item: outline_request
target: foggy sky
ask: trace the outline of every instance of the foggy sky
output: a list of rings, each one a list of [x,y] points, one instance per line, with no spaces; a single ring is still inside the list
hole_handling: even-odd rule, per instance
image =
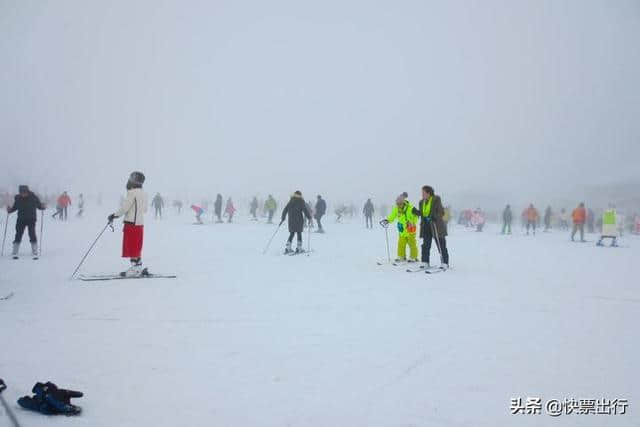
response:
[[[438,193],[571,193],[582,186],[640,178],[640,2],[634,1],[333,1],[111,1],[54,1],[0,0],[0,188],[24,183],[78,192],[121,191],[130,170],[144,171],[149,191],[250,195],[272,193],[282,195],[300,189],[308,196],[322,193],[331,198],[389,196],[407,190],[416,195],[421,184],[432,184]]]

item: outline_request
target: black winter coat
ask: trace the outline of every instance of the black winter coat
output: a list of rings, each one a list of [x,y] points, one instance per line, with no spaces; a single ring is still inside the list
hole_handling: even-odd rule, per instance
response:
[[[281,218],[282,223],[288,215],[288,227],[290,233],[303,231],[304,221],[304,217],[311,221],[311,215],[307,208],[306,204],[303,198],[299,196],[293,196],[283,210]]]
[[[18,220],[26,222],[35,221],[37,220],[37,216],[36,209],[44,210],[45,207],[34,193],[30,192],[25,198],[20,195],[15,195],[14,204],[8,211],[10,213],[18,211]]]
[[[220,215],[222,211],[222,205],[223,203],[222,198],[218,197],[215,201],[214,204],[214,210],[216,215]]]
[[[439,238],[447,236],[447,226],[443,219],[444,211],[440,196],[435,195],[434,194],[429,217],[433,225],[429,224],[426,218],[422,216],[422,209],[424,201],[420,200],[417,208],[413,208],[413,213],[421,218],[419,238],[426,238],[426,234],[427,228],[434,225],[437,229]]]
[[[315,214],[316,218],[324,216],[326,212],[326,203],[324,199],[318,199],[315,206]]]

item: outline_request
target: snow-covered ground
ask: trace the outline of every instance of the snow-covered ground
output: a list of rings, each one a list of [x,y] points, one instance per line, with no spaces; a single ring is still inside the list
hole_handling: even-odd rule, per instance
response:
[[[357,219],[350,224],[335,224],[327,218],[325,235],[312,234],[312,256],[281,257],[286,232],[282,229],[267,256],[261,253],[275,227],[239,218],[236,224],[193,225],[190,212],[159,221],[147,220],[144,262],[154,272],[178,274],[177,279],[94,282],[69,281],[69,276],[105,222],[106,213],[64,223],[46,220],[43,259],[0,260],[0,296],[14,291],[13,298],[0,302],[0,376],[10,385],[4,394],[24,426],[514,426],[639,426],[640,356],[638,325],[640,318],[640,238],[625,235],[620,249],[594,247],[595,235],[588,235],[591,243],[571,243],[564,232],[501,236],[494,225],[481,234],[454,227],[449,236],[452,270],[439,275],[407,274],[400,268],[376,266],[376,260],[386,258],[384,230],[366,230]],[[628,415],[566,415],[556,418],[545,415],[510,415],[510,398],[531,396],[544,399],[629,399]],[[78,419],[47,417],[19,409],[14,401],[44,379],[86,393],[77,402],[85,411]],[[121,231],[106,232],[81,271],[85,273],[116,272],[127,266],[119,257]],[[0,425],[9,425],[1,408]],[[397,238],[391,230],[392,253]]]

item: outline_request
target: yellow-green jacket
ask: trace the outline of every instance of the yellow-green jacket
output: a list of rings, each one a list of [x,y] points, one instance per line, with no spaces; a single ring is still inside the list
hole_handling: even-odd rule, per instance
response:
[[[405,201],[402,208],[399,208],[397,204],[395,204],[390,214],[386,219],[391,223],[397,220],[398,224],[398,231],[401,236],[407,236],[411,234],[415,234],[417,229],[416,225],[419,219],[413,212],[413,207],[409,201]]]

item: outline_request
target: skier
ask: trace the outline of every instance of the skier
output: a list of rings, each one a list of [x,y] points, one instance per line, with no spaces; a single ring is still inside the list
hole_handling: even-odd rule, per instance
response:
[[[172,203],[173,207],[175,208],[178,215],[180,215],[183,204],[184,203],[180,200],[174,200]]]
[[[201,217],[202,215],[205,211],[202,207],[195,205],[191,205],[191,209],[195,212],[197,224],[203,224]]]
[[[526,214],[526,234],[529,235],[529,230],[531,226],[533,234],[534,236],[536,231],[536,227],[539,217],[539,215],[537,210],[532,203],[531,203],[525,212]]]
[[[309,211],[300,191],[295,191],[282,212],[280,226],[288,216],[288,222],[289,236],[286,245],[285,254],[299,253],[304,252],[302,246],[302,233],[304,225],[304,218],[311,222],[312,216]],[[295,252],[291,248],[294,235],[297,235],[297,246]]]
[[[559,225],[561,230],[567,231],[569,227],[568,226],[568,215],[565,208],[561,208],[561,210],[559,216],[560,223]]]
[[[590,208],[588,208],[586,215],[586,221],[588,233],[594,233],[595,231],[595,215],[594,211]]]
[[[426,185],[422,187],[422,198],[419,203],[417,208],[412,209],[413,214],[420,217],[420,236],[423,240],[421,251],[421,260],[425,269],[430,268],[430,252],[432,240],[435,240],[437,248],[441,256],[441,268],[447,269],[449,262],[449,255],[446,243],[447,227],[443,219],[444,214],[444,210],[440,196],[434,194],[434,189],[430,186]]]
[[[84,198],[82,193],[79,194],[78,211],[76,217],[80,218],[83,216],[84,208]]]
[[[617,245],[618,230],[617,223],[617,214],[615,206],[611,205],[608,209],[604,211],[602,219],[602,229],[601,236],[596,245],[599,246],[604,246],[603,241],[606,238],[611,238],[612,240],[611,247],[616,247]]]
[[[123,221],[124,225],[123,230],[122,258],[130,258],[131,267],[126,271],[121,273],[122,276],[129,277],[134,277],[148,275],[147,269],[142,267],[141,253],[142,253],[144,229],[144,216],[147,210],[147,196],[142,187],[145,180],[144,174],[140,172],[134,171],[130,175],[126,185],[127,193],[119,209],[107,217],[110,224],[115,219],[124,216]]]
[[[367,228],[371,229],[373,228],[373,224],[374,206],[370,198],[369,197],[366,202],[363,209],[363,213],[365,217],[366,227]]]
[[[399,234],[398,238],[397,255],[396,262],[408,261],[409,262],[417,262],[418,253],[416,239],[416,225],[418,218],[413,212],[413,207],[409,201],[405,199],[404,195],[399,195],[396,200],[396,203],[387,218],[380,222],[385,227],[397,220],[397,226]],[[406,252],[406,246],[408,245],[410,249],[410,257],[407,261]]]
[[[582,201],[578,207],[573,210],[572,215],[573,225],[573,229],[571,235],[571,241],[574,241],[574,237],[577,231],[580,230],[580,242],[585,242],[584,237],[584,226],[586,218],[586,210]]]
[[[214,212],[217,218],[217,223],[221,223],[223,222],[222,217],[222,208],[223,200],[222,195],[218,193],[216,197],[216,199],[214,203]]]
[[[67,221],[68,217],[68,207],[72,204],[69,196],[65,190],[62,195],[60,195],[57,201],[58,205],[61,209],[61,213],[60,218],[62,220]]]
[[[483,212],[480,208],[476,208],[472,213],[471,218],[471,225],[476,227],[476,232],[482,232],[485,224],[486,220],[485,216]]]
[[[28,228],[28,232],[32,250],[32,255],[36,260],[38,256],[38,247],[35,226],[37,219],[36,209],[45,211],[45,207],[34,193],[30,191],[27,185],[19,185],[19,193],[15,197],[12,207],[7,206],[7,211],[9,215],[17,210],[18,214],[15,228],[16,232],[12,250],[13,259],[18,259],[19,248],[25,228]]]
[[[164,201],[159,192],[153,197],[151,205],[154,209],[155,213],[155,217],[156,219],[160,218],[161,220],[162,216],[162,210],[164,206]]]
[[[552,216],[552,211],[551,206],[548,206],[545,211],[544,218],[544,232],[548,232],[551,228]]]
[[[305,226],[309,228],[309,229],[313,229],[314,227],[313,221],[314,213],[314,209],[311,203],[307,201],[305,201],[305,204],[308,211],[311,215],[311,219],[307,220]]]
[[[250,215],[252,216],[252,220],[257,221],[257,217],[258,201],[256,196],[255,195],[250,204]]]
[[[316,220],[318,227],[317,233],[325,233],[321,222],[322,217],[325,215],[327,207],[326,202],[319,194],[315,205],[315,212],[314,216]]]
[[[511,234],[511,227],[513,216],[511,208],[509,204],[507,204],[502,213],[503,221],[502,235],[503,234]]]
[[[233,216],[236,210],[236,209],[233,204],[231,197],[229,197],[226,203],[225,211],[225,215],[228,216],[228,223],[231,223],[232,221]]]
[[[264,209],[268,214],[268,222],[270,225],[273,221],[273,217],[277,208],[277,203],[275,199],[274,199],[272,195],[269,195],[267,200],[266,200],[264,205]]]

